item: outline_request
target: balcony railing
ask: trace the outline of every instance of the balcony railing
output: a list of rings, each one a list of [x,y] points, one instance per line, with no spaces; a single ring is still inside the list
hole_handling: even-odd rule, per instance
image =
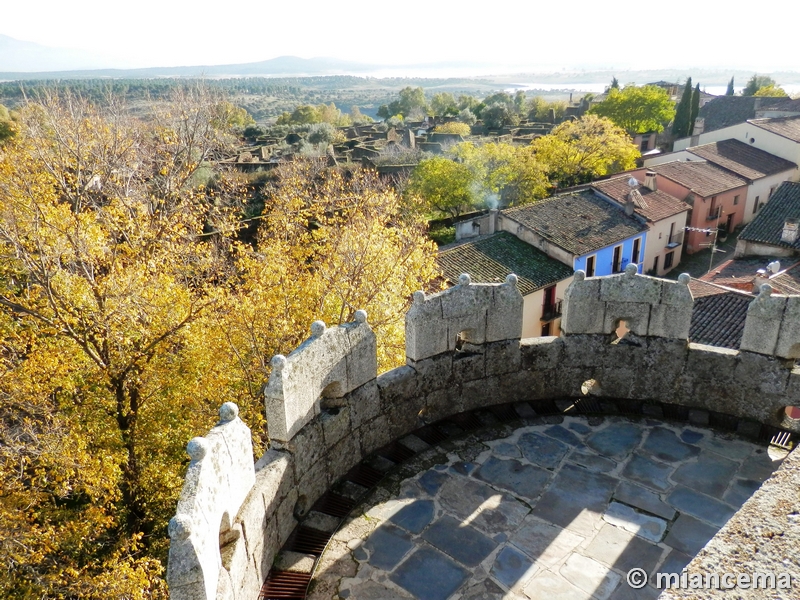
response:
[[[554,303],[548,304],[543,305],[542,316],[541,320],[544,322],[548,322],[556,319],[562,316],[562,307],[563,299],[556,299]]]
[[[674,235],[669,236],[666,246],[668,248],[673,248],[682,245],[684,236],[684,232],[682,231],[672,234]]]

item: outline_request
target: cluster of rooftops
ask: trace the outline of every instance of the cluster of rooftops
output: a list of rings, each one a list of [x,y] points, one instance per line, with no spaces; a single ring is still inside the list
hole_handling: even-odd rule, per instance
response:
[[[532,204],[471,215],[456,223],[456,243],[440,248],[439,263],[446,279],[454,284],[462,272],[469,272],[476,282],[499,282],[512,272],[520,277],[520,288],[527,301],[523,336],[557,335],[560,300],[575,271],[581,269],[590,277],[622,272],[628,264],[636,264],[639,272],[659,276],[679,273],[681,258],[725,241],[727,234],[739,231],[734,257],[706,274],[695,272],[690,288],[696,300],[692,326],[692,342],[738,349],[747,307],[763,283],[770,283],[777,293],[800,294],[800,147],[800,106],[796,115],[754,119],[678,141],[675,152],[646,158],[643,167],[571,189]]]

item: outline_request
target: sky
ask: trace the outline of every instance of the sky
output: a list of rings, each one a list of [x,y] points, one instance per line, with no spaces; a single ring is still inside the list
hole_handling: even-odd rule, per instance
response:
[[[656,4],[630,0],[601,0],[562,2],[492,0],[467,4],[426,0],[408,0],[396,3],[356,0],[341,2],[266,0],[251,2],[210,2],[206,0],[139,0],[135,3],[104,0],[40,0],[33,5],[12,1],[3,6],[0,34],[53,47],[81,49],[93,54],[99,66],[134,67],[205,65],[254,62],[279,56],[328,57],[386,65],[457,61],[518,65],[543,72],[568,68],[671,68],[724,67],[768,71],[783,70],[800,71],[800,53],[796,49],[797,0],[774,0],[762,6],[770,15],[753,13],[759,5],[705,0],[675,0]]]

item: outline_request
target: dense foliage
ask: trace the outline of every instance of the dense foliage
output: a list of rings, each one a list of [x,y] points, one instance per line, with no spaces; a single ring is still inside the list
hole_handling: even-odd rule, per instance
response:
[[[217,407],[225,400],[235,400],[253,431],[256,449],[264,448],[265,437],[261,392],[271,355],[291,349],[307,336],[308,325],[319,317],[332,324],[351,319],[355,309],[366,308],[378,336],[382,370],[404,361],[402,316],[412,293],[436,277],[432,244],[425,241],[423,225],[402,214],[399,198],[379,183],[373,172],[328,172],[320,162],[296,161],[266,183],[267,209],[248,224],[241,221],[245,203],[252,191],[234,174],[217,170],[214,159],[230,151],[231,107],[202,91],[188,89],[156,109],[147,121],[136,120],[116,103],[99,107],[75,96],[45,97],[20,109],[18,134],[0,147],[0,418],[0,594],[5,598],[166,599],[162,576],[167,547],[166,524],[175,507],[187,461],[185,442],[215,424]],[[243,242],[244,226],[259,223],[256,235]]]
[[[590,112],[599,116],[608,118],[616,124],[632,134],[663,131],[665,125],[672,121],[675,114],[674,106],[667,92],[662,88],[655,86],[627,86],[622,90],[612,85],[605,100],[592,108]]]

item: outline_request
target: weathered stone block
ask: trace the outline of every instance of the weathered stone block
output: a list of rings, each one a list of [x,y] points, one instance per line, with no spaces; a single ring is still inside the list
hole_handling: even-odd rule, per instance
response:
[[[417,392],[423,395],[426,395],[434,390],[443,389],[451,385],[453,380],[453,353],[446,352],[442,354],[409,364],[416,372],[417,386]]]
[[[541,338],[532,338],[521,340],[519,344],[521,359],[521,368],[525,370],[541,371],[555,368],[563,361],[562,351],[569,338],[547,337]]]
[[[485,372],[486,376],[496,375],[513,372],[519,370],[521,362],[520,342],[517,340],[506,340],[504,341],[492,343],[485,346]]]
[[[320,419],[316,419],[308,423],[296,434],[288,446],[288,450],[294,455],[295,469],[298,479],[315,464],[319,461],[323,454],[325,449],[323,431]]]
[[[290,493],[280,502],[275,513],[276,521],[275,525],[277,537],[278,547],[282,547],[297,524],[297,521],[294,515],[295,506],[297,505],[299,495],[297,489],[292,489]]]
[[[516,277],[509,277],[503,285],[493,287],[492,302],[488,313],[486,337],[486,341],[490,343],[504,340],[521,339],[524,300],[516,285],[517,281]]]
[[[749,352],[741,352],[732,375],[744,389],[754,389],[760,392],[770,394],[785,394],[791,372],[783,360]]]
[[[786,299],[785,308],[780,326],[777,344],[775,350],[775,355],[787,359],[796,359],[800,358],[800,297],[796,296],[791,296]]]
[[[447,351],[448,347],[448,334],[447,323],[442,314],[442,302],[440,294],[427,298],[424,292],[416,292],[414,296],[414,302],[406,315],[405,324],[406,356],[415,362]]]
[[[668,304],[652,305],[650,313],[650,318],[648,328],[648,336],[681,339],[688,339],[690,330],[692,310],[692,302],[688,304],[666,305]]]
[[[329,450],[326,457],[328,464],[327,469],[329,473],[331,481],[336,481],[352,469],[362,459],[360,443],[356,431],[341,440],[338,444]]]
[[[377,378],[377,383],[380,393],[381,409],[383,413],[399,402],[401,402],[417,393],[417,383],[416,372],[413,368],[406,366],[402,366],[394,369],[383,374]]]
[[[615,303],[644,303],[649,305],[660,303],[662,295],[662,280],[652,277],[626,273],[600,278],[600,301]]]
[[[424,423],[432,423],[448,416],[462,412],[461,395],[461,385],[454,385],[449,388],[432,392],[425,397],[425,409],[422,415]]]
[[[605,310],[603,332],[609,334],[615,331],[620,321],[626,321],[628,329],[637,336],[648,336],[648,331],[651,305],[640,302],[607,302]]]
[[[381,414],[371,421],[364,423],[359,429],[359,436],[361,443],[361,452],[362,456],[366,456],[390,442],[389,435],[389,425],[388,418],[385,414]]]
[[[323,411],[320,416],[320,420],[322,427],[325,448],[330,448],[340,441],[351,430],[350,417],[350,409],[346,407],[341,408],[335,408]]]
[[[348,396],[348,402],[350,410],[350,416],[351,428],[356,429],[365,422],[374,418],[380,413],[380,395],[377,382],[373,380],[354,390]]]
[[[262,494],[266,513],[272,515],[276,509],[279,503],[286,498],[295,486],[294,459],[290,453],[285,451],[271,450],[264,454],[257,464],[258,470],[255,483],[253,489]]]
[[[598,334],[604,332],[604,321],[605,303],[600,300],[600,292],[601,280],[592,278],[585,279],[585,274],[579,270],[575,275],[573,281],[565,292],[561,325],[564,334]]]
[[[769,355],[773,355],[776,350],[783,321],[784,310],[786,306],[786,296],[772,296],[770,287],[766,283],[761,292],[748,307],[740,349],[746,351]],[[785,338],[786,343],[790,338]]]
[[[483,346],[469,346],[464,352],[455,352],[453,355],[453,377],[455,381],[464,382],[485,377],[485,357],[483,351]]]
[[[303,508],[305,512],[324,494],[333,481],[328,470],[328,461],[324,459],[314,464],[308,471],[298,478],[297,490],[300,497],[306,497]]]
[[[462,387],[460,408],[464,411],[501,404],[509,401],[502,392],[502,389],[499,384],[500,380],[499,375],[482,379],[465,382]]]

